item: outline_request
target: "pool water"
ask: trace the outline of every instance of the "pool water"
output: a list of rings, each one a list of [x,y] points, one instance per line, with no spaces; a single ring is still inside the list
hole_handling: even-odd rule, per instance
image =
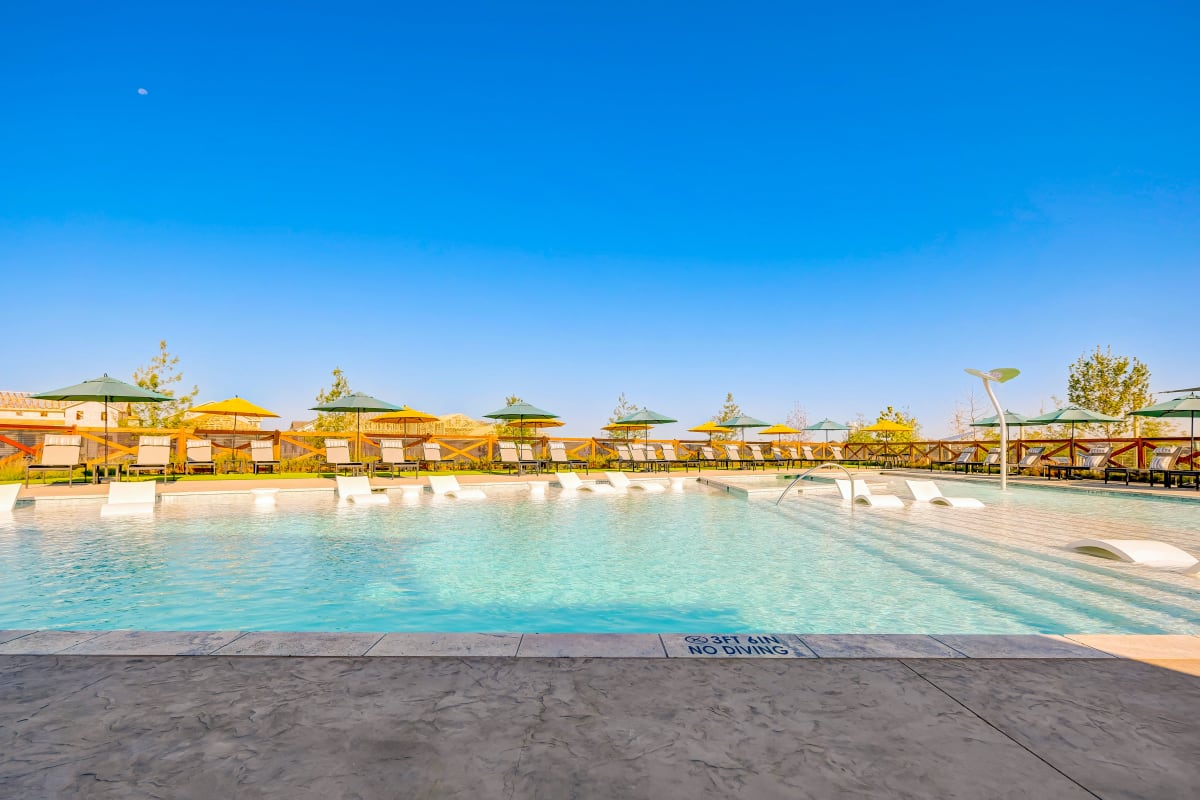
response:
[[[787,499],[779,506],[691,484],[680,494],[566,495],[552,488],[543,500],[510,491],[475,502],[424,497],[380,507],[341,506],[330,493],[281,493],[278,507],[260,512],[244,495],[167,499],[151,518],[99,518],[99,502],[73,501],[20,506],[0,527],[0,628],[195,630],[628,632],[965,633],[1089,632],[1200,633],[1200,580],[1076,554],[1061,548],[1066,541],[1097,535],[1162,538],[1196,553],[1200,548],[1200,505],[1020,488],[1003,495],[990,486],[945,484],[946,494],[971,494],[989,505],[981,512],[912,506],[900,512],[851,507],[830,495]],[[899,482],[888,487],[907,497]]]

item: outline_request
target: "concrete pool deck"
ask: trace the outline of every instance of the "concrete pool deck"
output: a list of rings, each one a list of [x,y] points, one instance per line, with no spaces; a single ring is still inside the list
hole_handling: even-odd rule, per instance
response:
[[[28,798],[90,797],[389,798],[393,797],[618,798],[929,798],[1194,798],[1200,740],[1200,678],[1123,658],[824,658],[750,659],[431,657],[392,658],[209,656],[0,655],[0,796]]]

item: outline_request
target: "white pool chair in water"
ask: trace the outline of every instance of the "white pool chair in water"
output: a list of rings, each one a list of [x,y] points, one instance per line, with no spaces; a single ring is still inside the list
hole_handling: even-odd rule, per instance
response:
[[[939,488],[933,481],[925,480],[906,480],[905,482],[915,501],[947,506],[957,508],[983,508],[984,504],[975,498],[959,497],[947,497],[942,494]]]
[[[373,493],[369,480],[366,476],[349,477],[345,476],[336,476],[337,490],[339,497],[359,505],[379,505],[388,504],[390,500],[386,493]]]
[[[9,512],[14,508],[20,488],[20,484],[8,484],[0,485],[0,513]]]
[[[872,495],[869,487],[865,481],[853,480],[853,493],[851,489],[851,480],[837,479],[835,482],[842,499],[864,504],[869,506],[883,508],[903,508],[904,504],[899,497],[892,495]]]
[[[152,514],[155,508],[156,494],[156,482],[152,481],[145,482],[116,482],[109,484],[108,500],[101,510],[101,517],[143,514]]]
[[[606,484],[595,484],[597,483],[584,484],[577,473],[570,472],[557,473],[557,481],[564,491],[587,491],[595,493],[613,493],[616,491],[613,486]]]
[[[1066,548],[1086,554],[1163,569],[1177,570],[1189,575],[1200,575],[1200,560],[1176,546],[1156,540],[1120,539],[1084,539],[1069,543]]]
[[[486,499],[486,494],[480,489],[461,487],[454,475],[448,476],[429,476],[430,486],[435,496],[445,496],[460,499]]]
[[[617,491],[627,491],[631,489],[639,489],[648,492],[665,492],[666,488],[662,484],[654,482],[646,482],[640,481],[636,483],[632,482],[627,476],[620,472],[605,472],[604,474],[610,486]]]

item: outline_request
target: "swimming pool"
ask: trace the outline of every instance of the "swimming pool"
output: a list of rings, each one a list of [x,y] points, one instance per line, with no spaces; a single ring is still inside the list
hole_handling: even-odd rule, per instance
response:
[[[977,633],[1083,632],[1200,633],[1200,580],[1070,553],[1060,546],[1071,539],[1097,535],[1154,536],[1194,551],[1200,538],[1200,514],[1189,504],[1017,487],[1005,496],[987,485],[945,485],[946,494],[973,494],[990,505],[980,512],[914,506],[901,511],[850,508],[830,495],[789,499],[778,507],[691,484],[682,493],[570,496],[552,489],[543,500],[509,490],[478,503],[425,497],[382,507],[340,506],[331,493],[282,493],[275,510],[258,511],[246,495],[164,499],[152,519],[99,518],[99,502],[67,501],[20,506],[0,527],[0,628],[193,630],[626,632]]]

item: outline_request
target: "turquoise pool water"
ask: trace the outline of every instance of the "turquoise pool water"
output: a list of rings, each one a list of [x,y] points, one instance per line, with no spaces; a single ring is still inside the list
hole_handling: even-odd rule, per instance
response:
[[[789,499],[779,507],[691,485],[684,493],[566,496],[552,489],[543,501],[508,492],[478,503],[424,498],[410,505],[395,494],[389,507],[341,507],[330,494],[282,494],[277,509],[258,512],[244,496],[164,501],[152,519],[99,518],[99,503],[69,502],[20,506],[0,527],[0,628],[313,630],[318,631],[727,632],[1099,632],[1200,633],[1200,581],[1078,556],[1060,545],[1095,532],[1158,533],[1194,552],[1200,549],[1200,506],[1019,488],[1004,497],[988,486],[946,486],[946,493],[980,496],[990,508],[977,512],[915,507],[896,513],[850,508],[830,496]]]

